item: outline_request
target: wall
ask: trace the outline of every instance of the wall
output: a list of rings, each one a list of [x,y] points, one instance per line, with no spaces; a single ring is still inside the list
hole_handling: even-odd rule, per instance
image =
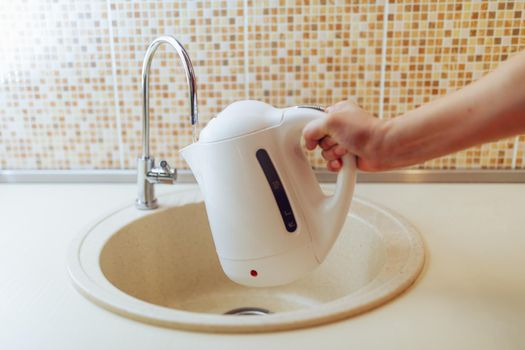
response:
[[[24,1],[0,0],[0,27],[4,33],[0,47],[0,169],[132,169],[140,152],[140,74],[142,59],[148,42],[160,34],[174,34],[185,46],[193,61],[198,81],[201,125],[231,102],[241,99],[259,99],[281,107],[302,104],[329,105],[343,99],[352,98],[379,118],[391,118],[478,79],[512,54],[525,47],[525,6],[523,1],[328,1],[245,0],[217,1],[28,0]],[[176,152],[192,140],[184,74],[172,50],[161,47],[152,68],[151,89],[152,123],[152,152],[155,157],[172,160],[176,166],[186,167]],[[477,147],[423,164],[418,168],[433,169],[525,169],[525,135]],[[313,163],[321,167],[323,162],[316,156]]]

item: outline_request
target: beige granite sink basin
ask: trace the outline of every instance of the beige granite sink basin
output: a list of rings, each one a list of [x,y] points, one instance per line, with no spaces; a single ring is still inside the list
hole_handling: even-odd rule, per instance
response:
[[[282,330],[310,326],[353,316],[383,304],[398,295],[411,285],[420,273],[424,259],[424,249],[418,232],[403,219],[383,208],[355,197],[343,230],[327,260],[316,270],[304,278],[286,286],[267,288],[250,288],[233,283],[223,274],[216,256],[201,196],[199,190],[180,190],[175,193],[158,198],[163,205],[155,211],[139,211],[131,205],[108,215],[81,234],[72,244],[68,260],[69,270],[74,284],[81,293],[97,304],[117,313],[137,320],[168,327],[215,332],[254,332]],[[223,315],[229,312],[238,315]]]

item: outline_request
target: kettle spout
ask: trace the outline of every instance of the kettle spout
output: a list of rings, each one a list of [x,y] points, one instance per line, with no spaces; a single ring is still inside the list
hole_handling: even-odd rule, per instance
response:
[[[199,184],[202,183],[201,178],[201,166],[202,162],[201,151],[201,147],[197,143],[193,143],[183,148],[179,152],[183,158],[187,163],[196,179]]]

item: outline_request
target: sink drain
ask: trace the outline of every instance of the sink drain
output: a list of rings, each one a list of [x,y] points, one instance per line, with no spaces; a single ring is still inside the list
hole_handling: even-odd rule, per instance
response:
[[[255,307],[239,307],[241,308],[236,308],[231,310],[224,313],[224,315],[266,315],[271,313],[269,310],[261,308]]]

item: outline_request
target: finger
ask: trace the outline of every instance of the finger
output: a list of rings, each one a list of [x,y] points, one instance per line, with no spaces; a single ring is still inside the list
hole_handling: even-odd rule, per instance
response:
[[[337,143],[333,138],[329,136],[325,136],[320,140],[319,145],[323,150],[327,150],[331,148],[337,144]]]
[[[349,152],[344,147],[340,145],[336,145],[333,149],[334,154],[339,157],[341,157],[347,154]]]
[[[349,107],[357,105],[352,99],[350,99],[346,100],[340,101],[333,105],[328,107],[326,107],[325,112],[328,113],[333,113]]]
[[[347,151],[347,150],[342,147],[343,146],[337,145],[327,150],[322,151],[322,156],[327,160],[335,160],[339,159],[348,152]]]
[[[312,150],[316,147],[320,140],[327,135],[327,132],[324,119],[317,119],[307,124],[303,130],[303,136],[305,140],[305,145],[307,149]]]
[[[315,139],[307,139],[305,136],[305,147],[309,150],[314,150],[316,147],[318,143]]]
[[[327,163],[327,166],[328,170],[335,172],[337,172],[341,169],[342,165],[342,164],[341,160],[332,160]]]
[[[335,154],[333,149],[328,149],[330,150],[324,151],[323,150],[321,154],[323,158],[329,161],[336,160],[340,158],[340,157]]]

